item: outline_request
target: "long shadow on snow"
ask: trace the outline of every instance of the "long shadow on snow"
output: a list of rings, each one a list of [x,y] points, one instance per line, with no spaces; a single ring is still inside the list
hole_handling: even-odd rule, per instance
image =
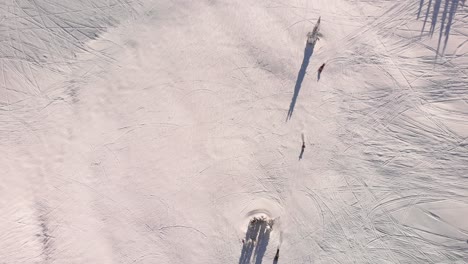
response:
[[[271,229],[272,222],[269,221],[263,218],[254,218],[249,224],[241,254],[241,256],[239,260],[239,264],[250,264],[251,260],[255,260],[255,264],[261,264],[264,255],[269,241]]]
[[[431,37],[433,36],[436,27],[440,12],[442,11],[437,49],[436,57],[438,55],[441,47],[441,42],[444,35],[445,37],[441,54],[444,54],[448,41],[455,14],[459,5],[464,6],[466,0],[428,0],[426,11],[425,11],[423,27],[422,26],[421,34],[424,32],[429,16],[432,6],[431,26],[429,32]],[[423,7],[426,0],[420,0],[419,8],[417,16],[418,20],[420,18]],[[441,9],[442,5],[444,7]]]
[[[295,86],[294,92],[290,105],[288,113],[287,120],[291,119],[297,99],[300,90],[302,85],[310,59],[313,53],[314,48],[315,44],[311,44],[307,42],[304,51],[304,55],[301,67],[298,74]]]

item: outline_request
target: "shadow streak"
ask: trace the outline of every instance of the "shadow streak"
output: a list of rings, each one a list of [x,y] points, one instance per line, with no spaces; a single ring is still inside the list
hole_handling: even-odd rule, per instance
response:
[[[428,0],[425,15],[423,26],[421,32],[422,35],[425,31],[426,25],[428,21],[429,15],[432,10],[431,25],[429,31],[429,35],[432,37],[435,32],[440,13],[442,12],[440,19],[440,26],[438,39],[438,43],[436,53],[436,57],[444,54],[448,41],[455,14],[457,10],[460,5],[463,7],[465,3],[465,0]],[[419,19],[426,0],[420,0],[419,8],[417,16],[418,20]]]
[[[273,264],[277,264],[279,260],[279,248],[278,248],[275,256],[273,262]]]
[[[298,96],[305,76],[308,65],[314,49],[315,43],[312,44],[307,42],[304,51],[304,55],[301,67],[298,73],[293,95],[288,112],[287,120],[291,119],[297,99]]]
[[[239,260],[239,264],[250,264],[252,260],[255,260],[255,264],[261,264],[268,245],[273,224],[273,220],[268,220],[264,218],[255,218],[250,221],[246,235],[246,237],[244,241],[240,259]]]

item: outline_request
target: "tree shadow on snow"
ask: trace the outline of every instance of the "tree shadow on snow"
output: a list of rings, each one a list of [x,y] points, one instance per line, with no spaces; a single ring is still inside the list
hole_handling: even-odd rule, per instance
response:
[[[423,28],[422,26],[421,34],[424,33],[430,14],[431,25],[429,31],[430,36],[432,37],[434,33],[436,28],[437,22],[440,16],[440,26],[437,49],[436,57],[440,54],[444,54],[448,41],[455,14],[459,6],[464,7],[465,0],[428,0],[426,10],[425,9]],[[422,16],[422,12],[426,0],[420,0],[419,9],[417,16],[418,20]],[[444,39],[443,47],[440,53],[442,39]],[[442,14],[440,15],[440,11]]]
[[[239,260],[239,264],[250,264],[253,259],[255,264],[261,264],[264,255],[268,244],[273,224],[273,220],[268,220],[263,217],[259,218],[253,218],[250,222],[246,233],[246,237],[243,242],[243,246],[240,259]]]
[[[304,79],[308,65],[314,49],[315,43],[311,44],[312,43],[307,42],[304,51],[304,55],[301,67],[298,73],[298,74],[294,90],[294,92],[290,105],[288,113],[287,120],[291,119],[300,89],[301,89],[302,83]]]

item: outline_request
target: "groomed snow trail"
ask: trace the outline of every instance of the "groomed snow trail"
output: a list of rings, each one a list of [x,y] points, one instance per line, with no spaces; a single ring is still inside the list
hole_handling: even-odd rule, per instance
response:
[[[467,8],[462,0],[415,0],[373,1],[369,0],[265,1],[215,0],[193,1],[171,0],[30,1],[14,0],[0,4],[0,64],[0,166],[4,175],[0,187],[0,260],[6,263],[256,263],[272,263],[278,247],[281,251],[278,263],[468,263],[468,107]],[[320,16],[320,40],[312,47],[306,46],[307,36]],[[274,220],[271,230],[264,225],[248,226],[254,216]],[[245,244],[252,233],[259,244]],[[321,64],[327,63],[320,77],[316,73]]]

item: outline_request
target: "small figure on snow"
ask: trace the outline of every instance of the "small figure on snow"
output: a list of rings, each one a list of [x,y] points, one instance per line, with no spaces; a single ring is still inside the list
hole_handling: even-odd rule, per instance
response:
[[[302,139],[302,144],[301,151],[299,156],[299,160],[301,160],[303,156],[305,149],[306,145],[305,147],[305,141],[304,134],[301,135]]]
[[[324,63],[319,67],[318,71],[320,75],[323,70],[325,66],[325,63]]]
[[[321,74],[325,66],[325,63],[324,63],[319,67],[317,75],[317,81],[319,81],[321,76]]]

